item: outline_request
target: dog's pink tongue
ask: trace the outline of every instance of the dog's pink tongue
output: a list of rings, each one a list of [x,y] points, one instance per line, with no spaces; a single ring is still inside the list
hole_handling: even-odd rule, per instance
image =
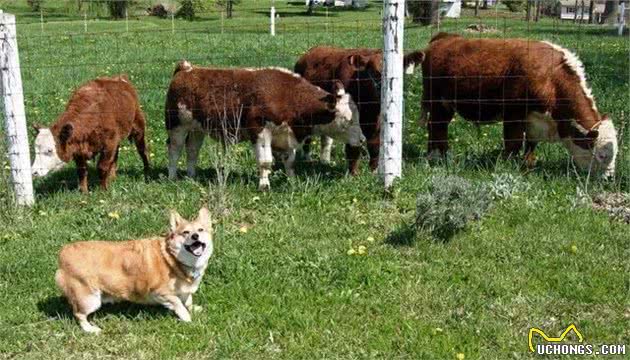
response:
[[[197,247],[197,248],[193,250],[194,255],[199,256],[203,253],[203,246],[201,246]]]

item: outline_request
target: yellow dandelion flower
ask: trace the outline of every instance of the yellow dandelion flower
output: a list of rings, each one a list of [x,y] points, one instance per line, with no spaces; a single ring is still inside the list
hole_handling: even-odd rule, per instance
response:
[[[109,212],[108,215],[111,218],[117,220],[120,218],[120,214],[119,216],[118,212]]]

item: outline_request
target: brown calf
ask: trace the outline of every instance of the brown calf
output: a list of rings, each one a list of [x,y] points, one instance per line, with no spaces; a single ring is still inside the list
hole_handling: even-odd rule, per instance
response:
[[[598,112],[591,90],[587,87],[583,66],[575,54],[555,44],[523,39],[468,39],[452,34],[440,33],[431,40],[423,64],[423,93],[422,106],[424,114],[428,113],[429,154],[435,151],[444,154],[448,148],[448,126],[456,111],[465,119],[480,124],[503,120],[504,150],[507,155],[519,153],[526,138],[526,157],[529,163],[533,162],[533,152],[538,141],[561,141],[567,147],[578,164],[584,167],[588,167],[594,154],[596,167],[604,171],[605,176],[614,174],[614,163],[617,150],[616,134],[612,121]]]
[[[76,162],[80,190],[84,193],[88,192],[87,170],[87,161],[99,156],[97,167],[102,188],[106,189],[109,181],[115,177],[120,143],[125,137],[135,143],[138,152],[143,162],[145,179],[148,175],[149,163],[146,153],[145,137],[145,118],[139,104],[137,92],[125,74],[114,77],[102,77],[84,84],[73,93],[64,111],[50,128],[35,125],[38,132],[35,142],[35,159],[32,167],[34,176],[44,176],[49,172],[59,169],[72,160]]]
[[[382,49],[348,49],[320,46],[311,49],[298,60],[295,66],[295,71],[316,85],[320,86],[330,92],[335,80],[340,80],[356,102],[359,108],[361,128],[367,140],[367,147],[370,157],[370,170],[377,169],[380,143],[380,87],[382,68]],[[360,156],[361,148],[346,145],[345,151],[348,162],[350,173],[354,175],[358,172],[358,160]],[[404,58],[404,65],[408,72],[412,71],[415,64],[422,62],[423,53],[419,51],[407,54]],[[322,150],[321,159],[325,162],[329,162],[332,140],[322,138]],[[310,149],[307,142],[304,148],[306,154]]]
[[[194,176],[199,151],[206,133],[227,143],[248,140],[255,144],[255,154],[260,173],[259,188],[266,191],[269,187],[269,176],[273,159],[272,150],[284,152],[284,163],[289,176],[293,175],[293,164],[296,148],[304,139],[312,135],[324,135],[336,137],[355,146],[360,146],[366,139],[361,133],[356,106],[339,82],[333,94],[325,91],[286,69],[271,68],[255,69],[228,69],[197,67],[184,60],[178,64],[168,91],[165,110],[166,128],[169,134],[169,175],[171,179],[176,177],[177,163],[184,144],[187,148],[188,176]]]

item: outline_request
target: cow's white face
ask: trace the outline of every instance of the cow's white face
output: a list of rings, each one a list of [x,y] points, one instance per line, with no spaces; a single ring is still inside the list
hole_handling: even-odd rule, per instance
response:
[[[62,168],[66,163],[59,158],[57,154],[55,140],[53,135],[49,128],[40,128],[36,137],[34,149],[35,151],[35,159],[32,165],[32,175],[35,177],[39,177],[44,176],[50,172]]]
[[[337,101],[335,105],[335,118],[331,123],[323,125],[316,125],[314,131],[315,135],[325,135],[343,142],[354,147],[359,147],[366,143],[366,139],[361,129],[359,121],[359,111],[357,106],[349,94],[347,94],[343,88],[337,90]]]
[[[592,150],[583,149],[583,148],[570,141],[565,142],[578,166],[584,169],[590,169],[594,171],[601,172],[603,176],[607,178],[614,176],[616,156],[618,150],[617,135],[616,130],[612,121],[606,118],[601,123],[597,129],[599,133],[596,139]]]

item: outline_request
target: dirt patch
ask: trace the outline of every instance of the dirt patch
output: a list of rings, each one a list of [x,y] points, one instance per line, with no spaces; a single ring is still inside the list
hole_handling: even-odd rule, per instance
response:
[[[594,197],[592,205],[594,209],[607,212],[611,218],[630,224],[630,194],[624,193],[603,193]]]
[[[471,33],[497,33],[498,31],[496,28],[482,24],[471,24],[466,27],[465,31]]]

